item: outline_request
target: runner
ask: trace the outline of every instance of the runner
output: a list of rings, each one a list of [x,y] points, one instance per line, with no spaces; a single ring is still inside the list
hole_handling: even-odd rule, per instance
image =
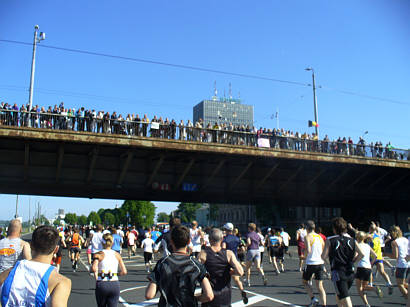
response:
[[[145,233],[145,239],[142,241],[141,248],[143,248],[144,252],[144,260],[147,272],[150,272],[152,269],[152,261],[153,251],[155,244],[155,243],[150,237],[150,233],[146,232],[148,233]]]
[[[136,254],[136,240],[137,238],[134,231],[131,231],[136,229],[135,228],[134,226],[133,229],[130,231],[128,231],[127,236],[127,241],[128,255],[128,259],[132,258],[131,257],[131,254],[135,256]]]
[[[332,220],[333,231],[335,235],[327,238],[324,250],[322,254],[322,259],[325,260],[328,258],[331,266],[331,274],[336,292],[336,300],[339,307],[352,307],[352,303],[349,294],[349,290],[353,283],[354,277],[354,261],[360,261],[364,256],[356,241],[347,234],[347,222],[341,217],[337,217]]]
[[[406,257],[410,257],[410,243],[408,239],[404,237],[401,230],[399,226],[392,226],[390,229],[390,233],[393,240],[392,245],[392,251],[391,258],[397,259],[397,262],[395,274],[397,285],[400,291],[404,297],[408,297],[408,285],[406,281],[409,275],[409,264],[407,259],[406,261]]]
[[[381,247],[382,253],[383,254],[386,252],[385,249],[386,242],[388,242],[392,239],[389,233],[385,229],[380,226],[380,222],[378,221],[374,222],[374,223],[376,226],[376,230],[380,238],[381,243]],[[390,268],[392,277],[394,276],[395,268],[387,259],[383,259],[384,263],[385,264]]]
[[[223,237],[222,230],[215,228],[211,230],[209,235],[210,247],[206,247],[200,252],[199,261],[204,264],[210,276],[210,282],[213,290],[214,298],[211,302],[202,304],[203,307],[210,307],[231,306],[231,286],[230,282],[231,278],[231,273],[238,277],[243,275],[243,270],[234,253],[230,250],[222,249],[221,245]],[[233,229],[233,224],[224,226],[229,226]],[[227,240],[232,239],[233,235]]]
[[[103,250],[95,254],[92,268],[96,281],[95,295],[98,307],[116,307],[118,303],[120,294],[120,285],[118,275],[127,275],[127,270],[120,254],[111,249],[114,240],[111,234],[108,233],[103,235]],[[120,272],[118,272],[118,267],[120,268]]]
[[[175,249],[170,255],[167,255],[158,261],[153,271],[148,277],[149,283],[145,295],[147,300],[153,299],[158,291],[161,295],[158,305],[160,307],[172,306],[189,307],[198,307],[198,301],[205,303],[213,300],[213,293],[204,265],[202,264],[193,257],[188,255],[187,251],[190,238],[190,232],[187,227],[175,224],[176,220],[171,219],[170,224],[171,227],[170,240]],[[201,285],[202,291],[201,295],[194,295],[197,283]]]
[[[232,223],[227,223],[222,227],[226,230],[226,235],[222,243],[222,248],[225,249],[232,251],[234,255],[238,258],[238,250],[241,243],[241,241],[237,236],[233,234],[234,227]],[[248,303],[248,299],[242,283],[240,279],[240,275],[236,274],[233,274],[232,277],[241,292],[243,302],[246,304]]]
[[[257,228],[257,233],[261,240],[260,242],[259,249],[261,257],[260,258],[260,264],[263,269],[263,257],[265,249],[265,238],[262,233],[261,229],[258,226]]]
[[[154,251],[157,252],[162,245],[163,251],[163,256],[165,257],[169,255],[173,252],[173,247],[171,244],[171,231],[173,227],[178,227],[181,223],[180,219],[176,217],[174,217],[170,219],[169,224],[170,230],[168,231],[164,231],[162,235],[155,241],[156,245]]]
[[[290,235],[285,231],[283,227],[281,227],[280,230],[280,236],[282,237],[284,246],[284,253],[289,255],[289,257],[293,257],[292,256],[289,250],[289,243],[291,239]]]
[[[275,269],[276,275],[280,275],[280,270],[277,263],[278,261],[281,263],[281,267],[282,271],[284,271],[283,262],[284,252],[283,239],[275,229],[273,229],[270,234],[268,243],[269,247],[270,255],[272,259],[273,268]]]
[[[377,285],[376,287],[369,285],[371,277],[371,269],[370,256],[372,255],[375,260],[376,256],[375,253],[368,244],[364,242],[368,235],[361,231],[356,234],[356,239],[360,248],[364,255],[362,259],[359,262],[357,266],[357,270],[355,275],[355,279],[356,285],[358,292],[364,303],[366,307],[370,306],[367,299],[366,291],[375,291],[379,298],[382,298],[383,296],[382,290]]]
[[[197,221],[193,221],[192,223],[192,227],[190,230],[190,238],[191,242],[190,247],[192,251],[192,255],[197,259],[201,250],[201,240],[203,240],[203,235],[201,231],[198,227],[198,225]]]
[[[246,272],[247,274],[246,278],[247,286],[250,287],[250,283],[251,267],[253,262],[261,275],[263,282],[266,287],[267,283],[267,278],[266,278],[263,270],[260,266],[260,258],[259,245],[261,244],[261,240],[259,236],[255,231],[257,226],[253,223],[249,223],[248,227],[247,242],[246,242],[248,250],[246,256]]]
[[[245,263],[246,247],[246,242],[244,238],[242,238],[242,237],[238,229],[239,228],[235,228],[233,232],[233,235],[237,237],[240,241],[240,243],[238,249],[238,259],[242,266],[245,267]]]
[[[296,237],[298,249],[299,263],[299,269],[300,273],[302,271],[304,255],[305,251],[305,241],[304,239],[307,233],[305,229],[305,225],[303,224],[302,223],[296,233]]]
[[[373,262],[376,266],[377,270],[384,279],[386,281],[386,285],[388,288],[388,293],[390,296],[393,292],[393,287],[391,283],[390,279],[388,275],[384,270],[383,257],[381,249],[381,242],[380,237],[377,232],[377,225],[372,222],[369,227],[369,235],[370,233],[372,239],[371,243],[371,247],[372,247],[377,256],[375,260]]]
[[[54,263],[56,267],[56,271],[59,272],[61,265],[62,256],[62,252],[63,248],[67,248],[67,247],[64,240],[63,239],[64,234],[65,233],[61,232],[59,234],[59,239],[58,244],[59,248],[54,256],[52,260],[52,263]]]
[[[118,233],[117,229],[114,227],[112,227],[111,230],[112,235],[113,239],[113,244],[111,248],[115,251],[121,255],[121,254],[123,239]]]
[[[324,241],[320,235],[315,232],[315,224],[312,220],[308,220],[306,224],[307,224],[307,234],[305,237],[305,245],[307,254],[306,259],[306,266],[303,273],[303,277],[302,277],[304,286],[307,291],[308,296],[311,301],[311,303],[307,306],[312,307],[319,305],[319,300],[314,296],[312,287],[309,282],[312,279],[313,275],[315,276],[316,286],[319,292],[319,296],[322,306],[326,306],[326,294],[323,285],[323,280],[325,279],[324,262],[321,256],[325,245]]]
[[[27,260],[31,259],[31,252],[30,245],[24,241],[20,238],[21,234],[22,226],[20,220],[16,219],[10,221],[7,232],[7,237],[0,240],[0,273],[8,269],[13,267],[18,260],[27,259]]]
[[[0,274],[0,283],[1,303],[2,307],[21,306],[53,306],[66,307],[71,290],[71,281],[67,278],[57,273],[54,267],[50,265],[54,254],[57,253],[59,236],[57,230],[50,226],[40,226],[32,233],[31,249],[33,257],[31,260],[24,260],[18,261],[14,267],[8,269]]]
[[[103,249],[103,244],[102,246],[103,240],[102,234],[103,226],[100,224],[98,224],[96,230],[93,235],[91,240],[91,244],[92,262],[94,259],[95,254],[99,252]]]
[[[77,268],[77,263],[80,257],[81,249],[82,244],[84,243],[84,239],[80,236],[78,227],[77,229],[76,227],[72,236],[70,239],[71,248],[70,246],[71,255],[71,259],[73,271],[75,272]]]

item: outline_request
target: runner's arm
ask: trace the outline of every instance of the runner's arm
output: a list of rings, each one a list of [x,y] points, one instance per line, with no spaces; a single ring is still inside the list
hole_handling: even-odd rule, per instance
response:
[[[398,257],[398,246],[396,242],[394,241],[392,241],[391,245],[392,249],[392,252],[390,253],[385,252],[384,255],[385,256],[392,257],[390,258],[397,259]]]
[[[202,293],[198,296],[196,296],[197,300],[201,302],[201,303],[205,303],[213,300],[214,296],[210,283],[207,277],[204,277],[201,283]]]
[[[71,280],[67,278],[63,277],[58,283],[54,289],[51,294],[51,307],[67,307],[68,298],[69,298],[71,290]]]
[[[125,275],[127,274],[127,270],[124,263],[122,258],[120,254],[116,253],[116,257],[119,263],[120,270],[121,271],[117,274],[121,276],[121,275]]]
[[[227,249],[227,246],[225,241],[223,241],[221,246],[223,250],[224,249]]]
[[[149,300],[154,298],[157,292],[157,285],[152,281],[150,281],[148,287],[146,288],[145,297],[148,301]]]
[[[10,272],[13,269],[11,268],[10,268],[6,270],[0,274],[0,286],[2,285],[8,276]]]
[[[199,255],[199,259],[198,259],[203,265],[206,261],[206,252],[203,250],[202,249]]]
[[[234,270],[234,274],[236,274],[242,276],[244,273],[242,265],[239,263],[235,255],[232,251],[228,250],[227,252],[228,260],[230,264]]]
[[[31,249],[30,244],[24,241],[22,241],[23,245],[22,252],[23,254],[23,258],[29,260],[31,260],[32,256],[31,258]]]
[[[312,249],[310,243],[310,237],[312,236],[308,235],[306,236],[305,236],[304,240],[306,251],[305,255],[303,256],[305,257],[311,253]]]
[[[329,240],[326,240],[324,249],[323,250],[322,254],[321,256],[324,261],[326,261],[328,257],[329,251]]]

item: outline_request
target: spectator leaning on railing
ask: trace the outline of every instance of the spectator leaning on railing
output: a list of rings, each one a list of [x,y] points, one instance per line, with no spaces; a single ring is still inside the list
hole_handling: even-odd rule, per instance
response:
[[[202,119],[194,123],[189,120],[185,123],[181,120],[179,124],[173,119],[159,117],[155,115],[150,122],[146,113],[142,119],[138,115],[128,114],[125,119],[114,111],[110,116],[109,112],[81,108],[65,108],[63,102],[53,108],[49,106],[47,110],[43,107],[36,105],[28,112],[28,105],[22,105],[19,109],[16,103],[12,105],[1,101],[0,108],[0,125],[62,130],[70,130],[82,132],[117,134],[191,141],[228,144],[232,145],[259,146],[258,139],[267,139],[268,143],[262,142],[264,147],[298,151],[312,151],[333,154],[363,156],[387,159],[410,160],[410,151],[394,149],[390,142],[384,146],[380,141],[372,143],[367,147],[365,141],[361,136],[355,145],[352,138],[340,137],[336,140],[330,140],[327,134],[321,142],[315,134],[302,133],[281,129],[269,129],[261,127],[257,130],[253,127],[242,125],[237,125],[222,123],[217,121],[206,125]]]

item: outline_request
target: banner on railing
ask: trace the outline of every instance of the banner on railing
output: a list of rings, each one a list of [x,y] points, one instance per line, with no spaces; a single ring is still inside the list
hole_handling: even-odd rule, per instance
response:
[[[270,144],[269,139],[265,138],[259,138],[258,141],[258,147],[262,147],[269,148],[270,146]]]
[[[152,122],[151,125],[151,129],[155,129],[155,130],[159,129],[159,123],[157,122]]]
[[[183,183],[182,186],[182,190],[185,191],[191,192],[196,191],[198,191],[198,185],[193,183]]]

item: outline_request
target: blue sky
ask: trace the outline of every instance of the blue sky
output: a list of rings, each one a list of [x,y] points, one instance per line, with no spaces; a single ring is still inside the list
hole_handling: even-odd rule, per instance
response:
[[[355,142],[365,131],[369,131],[366,140],[388,142],[399,148],[410,148],[410,130],[408,124],[410,112],[410,40],[410,2],[406,0],[284,1],[115,1],[16,1],[2,0],[0,4],[0,38],[31,43],[35,23],[48,35],[41,45],[69,48],[108,54],[259,76],[311,84],[311,75],[303,69],[311,65],[316,71],[317,86],[322,86],[317,93],[321,138],[327,133],[330,137],[351,136]],[[280,126],[294,131],[314,132],[307,127],[307,121],[313,118],[312,87],[273,82],[89,55],[38,47],[34,102],[45,107],[64,101],[66,106],[78,108],[82,106],[111,112],[147,114],[150,118],[155,114],[180,120],[192,119],[192,106],[212,95],[215,80],[219,94],[228,93],[228,84],[232,83],[232,95],[241,97],[244,103],[254,105],[255,123],[257,127],[276,127],[276,121],[270,117],[279,109]],[[0,100],[20,104],[27,103],[32,47],[0,41]],[[67,211],[97,206],[115,206],[116,201],[77,200],[58,198],[40,198],[52,215],[60,207],[65,207]],[[7,209],[15,203],[15,196],[2,196],[0,199]],[[377,98],[342,94],[340,89]],[[8,218],[10,211],[2,210],[0,218]],[[77,208],[74,203],[85,204]]]

